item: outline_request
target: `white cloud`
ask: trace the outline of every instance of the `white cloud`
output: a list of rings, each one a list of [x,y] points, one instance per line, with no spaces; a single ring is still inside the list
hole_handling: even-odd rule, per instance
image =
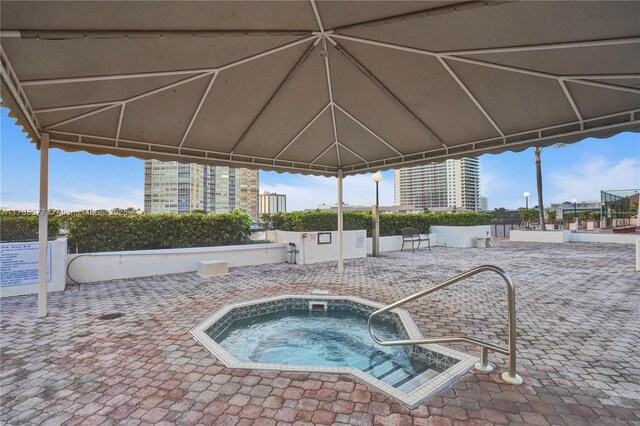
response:
[[[117,207],[122,208],[134,207],[135,208],[143,208],[143,192],[135,189],[122,189],[119,193],[103,192],[99,193],[78,191],[72,188],[59,190],[54,194],[50,194],[49,207],[55,209],[69,211],[74,211],[88,209],[105,209],[110,210]],[[38,201],[29,201],[9,199],[4,196],[1,202],[2,209],[30,210],[34,210],[38,209]]]
[[[287,183],[271,184],[261,181],[260,192],[268,191],[287,194],[287,210],[291,211],[316,208],[320,203],[331,204],[337,204],[337,179],[317,176],[291,175]],[[375,203],[375,185],[370,174],[344,177],[343,186],[343,202],[353,205],[371,205]],[[380,205],[393,205],[393,179],[386,176],[380,184]]]
[[[550,173],[549,178],[553,186],[549,196],[544,198],[552,202],[564,202],[576,198],[581,201],[600,200],[600,189],[627,189],[640,187],[640,159],[631,157],[614,162],[608,161],[605,157],[599,156],[584,157],[581,162],[568,169]]]

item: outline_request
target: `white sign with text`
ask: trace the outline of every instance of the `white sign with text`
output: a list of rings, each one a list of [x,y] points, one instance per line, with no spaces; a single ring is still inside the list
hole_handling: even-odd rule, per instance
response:
[[[0,245],[0,286],[10,286],[38,283],[38,243],[4,243]],[[47,282],[51,282],[51,244],[47,242]]]

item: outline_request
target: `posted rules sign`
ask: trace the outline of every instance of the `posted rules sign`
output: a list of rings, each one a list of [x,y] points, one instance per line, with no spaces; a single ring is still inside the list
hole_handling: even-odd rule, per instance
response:
[[[0,245],[0,286],[9,286],[38,283],[38,243],[4,243]],[[51,282],[51,244],[47,242],[47,282]]]

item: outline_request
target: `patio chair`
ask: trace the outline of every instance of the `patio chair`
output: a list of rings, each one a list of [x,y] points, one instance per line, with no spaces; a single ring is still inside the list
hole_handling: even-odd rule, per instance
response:
[[[426,241],[428,244],[429,251],[431,251],[430,244],[430,239],[428,235],[421,235],[417,228],[408,227],[401,229],[403,240],[401,251],[403,251],[404,245],[410,242],[412,246],[412,252],[415,252],[416,249],[419,250],[421,242]],[[417,243],[417,248],[415,247],[415,243]]]

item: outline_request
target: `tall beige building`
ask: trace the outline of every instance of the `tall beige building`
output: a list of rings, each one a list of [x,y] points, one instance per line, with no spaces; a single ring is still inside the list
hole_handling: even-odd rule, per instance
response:
[[[156,160],[145,160],[145,169],[144,209],[146,213],[189,213],[195,210],[203,210],[209,213],[229,213],[236,209],[242,209],[246,211],[253,222],[257,222],[259,209],[258,202],[259,172],[254,170],[239,169],[223,166],[215,166],[192,164],[182,164],[175,162],[163,162]]]
[[[441,208],[455,210],[477,211],[481,210],[479,159],[465,158],[400,169],[394,171],[394,192],[395,204],[412,205],[420,209],[426,209]]]

